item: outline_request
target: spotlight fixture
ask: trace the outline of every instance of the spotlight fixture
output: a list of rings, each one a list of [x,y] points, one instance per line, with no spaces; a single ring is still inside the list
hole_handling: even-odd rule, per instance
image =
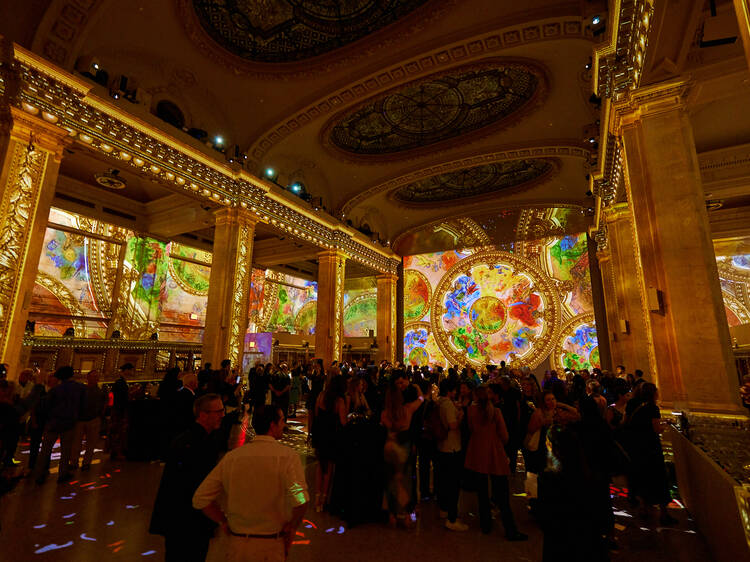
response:
[[[590,137],[588,140],[588,141],[590,144],[594,144],[596,141],[595,137]]]
[[[278,175],[277,171],[273,168],[269,167],[265,169],[265,177],[271,181],[275,181]]]
[[[224,140],[222,136],[218,135],[214,138],[214,145],[219,146],[223,146],[224,142]]]
[[[600,16],[598,15],[596,15],[592,17],[591,24],[594,25],[599,25],[601,22],[602,21]]]
[[[100,68],[100,66],[98,62],[94,62],[92,65],[92,67],[93,69],[98,71]]]
[[[302,185],[298,182],[294,182],[290,187],[291,191],[298,194],[302,191]]]
[[[113,168],[105,172],[95,173],[94,175],[95,181],[100,185],[112,189],[124,189],[127,185],[126,179],[119,177],[120,171]]]

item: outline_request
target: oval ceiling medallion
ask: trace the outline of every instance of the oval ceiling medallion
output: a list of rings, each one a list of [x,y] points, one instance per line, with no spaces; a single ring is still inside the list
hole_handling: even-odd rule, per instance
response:
[[[498,192],[526,188],[547,178],[557,168],[555,159],[525,159],[512,161],[493,163],[433,176],[408,184],[393,192],[392,197],[398,202],[417,204],[431,204],[494,194]]]
[[[213,39],[230,52],[250,61],[273,63],[296,62],[323,54],[353,42],[394,22],[424,4],[428,0],[349,0],[345,2],[334,0],[307,1],[303,0],[191,0],[201,26]]]
[[[329,140],[332,145],[347,152],[360,155],[392,154],[434,144],[496,123],[518,112],[534,98],[543,83],[543,72],[534,66],[516,62],[493,61],[459,68],[423,79],[392,90],[374,100],[370,100],[336,121],[330,128]]]

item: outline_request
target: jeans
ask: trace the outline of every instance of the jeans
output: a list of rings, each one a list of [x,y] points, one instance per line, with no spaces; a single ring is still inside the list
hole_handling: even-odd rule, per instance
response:
[[[448,513],[448,520],[455,523],[458,513],[458,504],[460,489],[460,481],[462,469],[462,456],[460,451],[447,453],[443,452],[438,452],[438,501],[440,509]]]
[[[93,457],[94,449],[99,441],[101,426],[101,418],[98,417],[91,420],[77,422],[76,427],[76,431],[71,458],[71,462],[74,467],[78,466],[78,462],[82,445],[84,434],[86,441],[86,446],[82,462],[82,466],[90,466]]]
[[[499,509],[506,535],[511,535],[516,533],[517,529],[511,507],[509,501],[509,488],[508,477],[504,475],[489,475],[489,479],[492,487],[492,500]],[[472,471],[471,473],[474,486],[478,496],[478,507],[482,532],[489,533],[492,528],[492,518],[490,506],[490,498],[488,492],[488,475]]]

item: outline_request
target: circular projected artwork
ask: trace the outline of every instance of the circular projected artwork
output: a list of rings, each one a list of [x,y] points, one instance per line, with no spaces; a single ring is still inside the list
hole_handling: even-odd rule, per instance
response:
[[[586,369],[601,368],[596,328],[594,320],[594,315],[589,313],[575,317],[563,326],[555,348],[553,361],[556,368],[561,369],[565,368],[572,369]]]
[[[367,337],[370,330],[376,330],[377,306],[377,297],[372,295],[365,294],[357,297],[350,302],[344,309],[343,317],[344,337]]]
[[[496,364],[503,360],[508,363],[536,367],[548,354],[553,344],[557,326],[560,321],[560,304],[554,284],[538,267],[531,262],[508,253],[496,251],[486,251],[474,254],[451,267],[438,284],[432,301],[431,328],[440,351],[450,363]]]
[[[429,280],[421,273],[414,270],[406,270],[404,277],[404,319],[407,323],[412,321],[419,320],[425,316],[428,312],[431,298]]]
[[[428,364],[429,360],[429,353],[426,348],[428,343],[429,333],[429,324],[426,322],[415,322],[405,327],[404,340],[404,348],[405,358],[408,363],[414,365],[421,365]]]
[[[315,330],[317,306],[317,301],[310,301],[303,305],[302,307],[296,315],[294,324],[295,332],[306,334],[314,334]]]
[[[206,265],[201,265],[170,257],[168,261],[170,274],[181,288],[190,294],[204,296],[208,294],[210,274],[210,266]]]

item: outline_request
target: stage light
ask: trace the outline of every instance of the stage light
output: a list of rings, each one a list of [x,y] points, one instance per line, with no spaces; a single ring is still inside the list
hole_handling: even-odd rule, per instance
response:
[[[217,135],[214,140],[214,144],[217,146],[222,146],[224,142],[223,136]]]
[[[588,142],[592,144],[596,142],[596,141],[595,137],[590,137],[588,140]]]
[[[92,66],[94,70],[98,70],[100,69],[100,65],[96,62],[95,61],[92,65]]]
[[[290,186],[290,189],[295,193],[300,193],[302,189],[302,185],[296,182]]]
[[[274,169],[269,167],[269,168],[266,169],[265,172],[266,177],[271,178],[275,177],[275,171]]]
[[[591,21],[592,25],[597,25],[601,23],[601,17],[598,15],[594,15],[596,16],[593,16]]]

